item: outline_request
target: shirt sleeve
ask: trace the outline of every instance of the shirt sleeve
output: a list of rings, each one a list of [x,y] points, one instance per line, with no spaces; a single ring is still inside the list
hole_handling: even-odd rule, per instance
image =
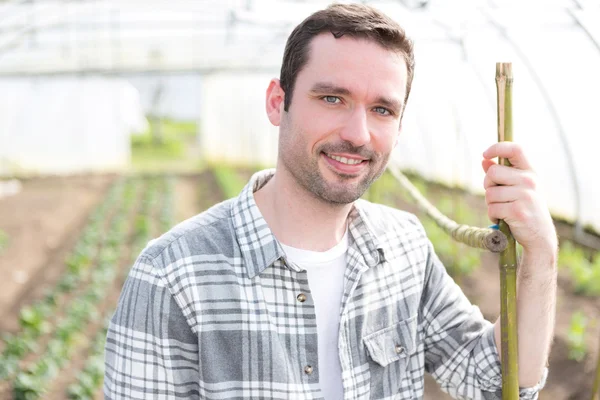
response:
[[[471,304],[460,288],[448,274],[428,240],[428,255],[424,289],[422,301],[423,312],[425,357],[425,368],[438,381],[442,389],[457,399],[489,400],[502,398],[502,387],[501,364],[494,337],[493,323],[484,319],[478,307]],[[534,388],[520,388],[520,399],[532,400],[538,398],[539,391],[543,388],[548,371],[546,367],[540,382]]]
[[[142,254],[134,264],[124,285],[116,310],[109,323],[105,348],[105,367],[104,394],[106,399],[167,399],[176,398],[199,399],[199,361],[197,336],[192,330],[180,308],[171,295],[149,257]]]

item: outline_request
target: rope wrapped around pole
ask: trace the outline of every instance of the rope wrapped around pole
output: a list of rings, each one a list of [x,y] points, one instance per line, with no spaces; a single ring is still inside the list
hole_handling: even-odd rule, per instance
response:
[[[398,166],[390,164],[387,168],[400,184],[411,196],[416,202],[420,209],[436,222],[437,225],[457,241],[475,248],[485,249],[497,253],[501,252],[507,247],[508,241],[505,235],[499,230],[488,228],[473,227],[455,222],[443,214],[424,197],[419,191],[399,169]]]

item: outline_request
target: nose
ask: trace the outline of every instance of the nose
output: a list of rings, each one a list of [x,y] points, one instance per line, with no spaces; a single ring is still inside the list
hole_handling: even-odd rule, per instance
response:
[[[360,147],[369,143],[370,139],[370,134],[368,124],[366,111],[362,108],[357,108],[353,110],[345,125],[341,131],[340,134],[341,139],[351,143],[356,147]]]

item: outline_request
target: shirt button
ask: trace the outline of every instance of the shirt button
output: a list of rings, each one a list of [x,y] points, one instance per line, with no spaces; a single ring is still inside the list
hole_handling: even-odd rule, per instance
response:
[[[297,300],[300,302],[305,302],[306,300],[306,295],[302,293],[301,293],[297,296]]]
[[[311,375],[313,371],[313,367],[309,365],[307,365],[304,369],[305,374],[310,375]]]
[[[398,354],[402,354],[404,351],[404,347],[403,347],[400,345],[396,345],[395,348],[395,352]]]

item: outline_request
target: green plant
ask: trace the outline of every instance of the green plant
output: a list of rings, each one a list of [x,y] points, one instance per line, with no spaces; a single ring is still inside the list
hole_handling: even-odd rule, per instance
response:
[[[133,236],[133,244],[130,257],[134,259],[146,244],[152,234],[153,228],[165,230],[171,227],[174,222],[174,179],[167,177],[150,179],[145,193],[145,197],[135,218],[138,225],[146,227],[142,229],[134,229]],[[67,393],[68,399],[87,400],[93,399],[103,381],[104,373],[104,347],[109,319],[106,320],[103,328],[94,339],[91,353],[83,369],[77,376],[77,381],[68,387]],[[156,220],[150,216],[156,215]],[[158,215],[154,214],[158,208]]]
[[[83,278],[83,272],[89,264],[89,260],[93,258],[99,245],[99,231],[107,216],[115,206],[124,182],[118,181],[111,188],[104,202],[93,211],[83,232],[72,252],[65,261],[67,268],[66,272],[61,279],[46,295],[43,299],[22,309],[19,318],[20,332],[15,335],[5,335],[3,339],[6,346],[0,357],[0,379],[5,379],[15,374],[18,370],[18,363],[20,359],[30,352],[37,350],[36,339],[40,336],[49,332],[51,328],[47,318],[55,312],[58,305],[57,299],[73,290]]]
[[[131,136],[132,157],[136,163],[139,160],[156,160],[160,161],[180,159],[184,157],[186,149],[188,146],[196,141],[198,127],[196,121],[178,121],[166,118],[149,118],[149,125],[148,130],[140,134]],[[158,130],[160,131],[160,140],[152,133]]]
[[[78,374],[76,382],[68,387],[67,392],[68,399],[79,400],[92,400],[99,386],[102,384],[104,375],[104,345],[107,331],[106,327],[98,333],[94,341],[91,355],[87,360],[84,369]]]
[[[138,185],[136,179],[124,181],[119,180],[111,188],[105,200],[93,211],[83,232],[71,253],[66,257],[66,272],[56,285],[49,291],[43,299],[22,309],[19,318],[20,331],[14,335],[6,335],[2,338],[6,345],[0,357],[0,380],[12,377],[18,372],[19,362],[24,356],[34,351],[38,351],[36,340],[42,335],[50,333],[62,340],[66,340],[70,337],[64,326],[76,312],[77,308],[67,311],[67,315],[56,319],[54,327],[47,317],[57,312],[60,301],[81,284],[91,275],[92,285],[87,289],[90,300],[94,295],[99,300],[101,293],[99,285],[106,284],[107,279],[101,279],[100,274],[107,274],[106,270],[115,265],[118,252],[117,248],[124,243],[118,238],[123,238],[125,232],[129,229],[123,217],[132,207],[131,201],[121,201],[122,197]],[[21,395],[28,397],[35,396],[24,389],[30,379],[21,374],[21,379],[15,380],[15,388],[22,388]],[[88,307],[84,313],[79,313],[80,317],[94,318],[93,307]],[[57,348],[55,341],[51,341],[45,353]],[[70,327],[75,328],[81,326],[80,321]],[[75,303],[80,307],[86,304],[79,304],[80,299]],[[95,264],[95,268],[90,268]]]
[[[44,397],[51,381],[56,378],[73,354],[80,349],[85,341],[83,328],[97,323],[100,316],[97,310],[98,303],[104,300],[119,274],[128,272],[119,269],[120,259],[130,254],[122,254],[126,243],[132,243],[131,255],[137,255],[159,226],[168,227],[173,223],[174,201],[174,184],[172,179],[158,177],[147,179],[146,190],[140,190],[142,180],[133,178],[118,186],[119,190],[112,191],[100,208],[91,217],[86,229],[66,262],[66,273],[57,286],[40,302],[22,309],[20,319],[21,331],[16,336],[4,335],[5,348],[0,358],[0,378],[12,379],[13,398],[18,399],[35,399]],[[80,376],[76,385],[70,388],[68,394],[70,398],[91,398],[102,381],[103,373],[103,351],[105,329],[95,338],[92,354]],[[57,310],[59,298],[82,284],[86,285],[75,300],[67,303],[64,314],[57,319],[53,328],[45,318]],[[34,351],[41,353],[34,363],[19,371],[19,362],[26,355]],[[40,335],[50,333],[49,341],[46,348],[37,348]],[[142,192],[143,196],[137,209],[138,198]]]
[[[577,311],[572,316],[568,334],[569,358],[579,362],[583,360],[587,352],[587,347],[585,341],[586,330],[588,323],[588,318],[581,311]]]
[[[559,268],[567,270],[574,285],[574,291],[578,294],[593,296],[600,296],[600,256],[596,255],[595,257],[586,255],[582,249],[575,246],[569,241],[561,243],[559,251],[559,257],[558,262]]]
[[[175,207],[174,201],[175,197],[174,195],[175,187],[175,181],[173,177],[165,177],[162,182],[161,189],[163,199],[159,215],[158,215],[160,227],[161,231],[166,231],[172,227],[175,222],[175,215],[174,217]]]
[[[41,335],[49,330],[49,324],[46,319],[55,304],[53,304],[50,300],[47,302],[40,303],[25,307],[20,311],[19,324],[24,329],[33,332],[35,337]]]
[[[226,198],[231,198],[237,196],[244,186],[245,184],[232,168],[225,166],[221,165],[213,168],[213,172],[218,184]]]
[[[396,182],[394,177],[386,170],[379,179],[374,182],[364,194],[364,198],[372,202],[376,203],[389,205],[393,205],[393,198],[399,187],[398,183]]]
[[[0,230],[0,253],[8,247],[9,240],[8,233],[7,235],[4,231]]]

